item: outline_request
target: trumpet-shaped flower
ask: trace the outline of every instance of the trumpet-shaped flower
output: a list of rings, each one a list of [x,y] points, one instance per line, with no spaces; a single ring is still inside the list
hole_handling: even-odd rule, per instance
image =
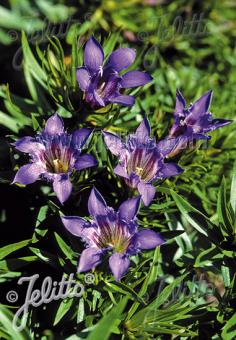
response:
[[[177,165],[173,163],[164,163],[164,159],[172,150],[175,146],[175,139],[163,141],[156,144],[154,139],[150,138],[150,125],[148,120],[146,117],[137,129],[134,135],[129,135],[126,143],[121,140],[118,136],[108,132],[104,132],[104,139],[108,148],[114,155],[118,156],[119,162],[114,171],[117,175],[123,177],[127,185],[138,190],[145,205],[149,205],[154,197],[155,193],[155,187],[151,184],[158,179],[163,179],[180,174],[183,170]]]
[[[103,256],[107,253],[111,253],[109,260],[109,265],[115,279],[118,280],[126,273],[130,265],[130,261],[129,257],[136,254],[142,250],[152,249],[164,243],[163,238],[157,233],[149,229],[137,230],[136,214],[138,213],[140,202],[140,196],[128,200],[122,203],[117,212],[113,208],[108,207],[102,195],[93,187],[88,202],[88,209],[92,219],[90,222],[78,216],[62,217],[62,221],[67,230],[74,235],[80,237],[85,243],[87,247],[81,254],[78,266],[78,272],[85,272],[94,268],[102,262]]]
[[[18,183],[26,185],[34,182],[39,179],[45,179],[53,183],[53,188],[56,195],[61,203],[65,202],[71,194],[72,189],[72,185],[70,181],[70,175],[73,170],[81,170],[87,168],[92,167],[97,165],[97,161],[92,155],[86,154],[81,155],[81,149],[93,130],[83,128],[75,131],[71,134],[66,133],[64,129],[64,125],[62,120],[58,114],[55,114],[47,120],[44,130],[34,137],[27,136],[20,139],[12,144],[19,151],[29,154],[30,158],[30,162],[19,169],[16,174],[13,183]]]
[[[136,54],[134,50],[130,48],[120,48],[111,53],[104,66],[104,53],[102,48],[98,41],[92,36],[86,43],[84,51],[84,66],[77,68],[77,79],[80,89],[85,93],[85,101],[91,105],[91,107],[96,108],[104,107],[110,103],[116,103],[127,106],[132,106],[134,103],[134,97],[130,95],[125,95],[120,92],[121,89],[132,88],[145,85],[152,80],[152,77],[147,73],[135,70],[121,75],[118,73],[133,64]]]
[[[172,154],[176,154],[183,149],[187,147],[188,143],[196,140],[207,139],[212,138],[207,133],[214,130],[229,124],[233,121],[229,120],[223,119],[213,119],[212,115],[209,111],[210,106],[213,92],[212,91],[208,91],[192,104],[187,108],[185,100],[183,96],[179,90],[177,90],[176,95],[176,104],[174,114],[174,123],[170,131],[168,138],[177,138],[179,142],[177,144],[175,149]]]

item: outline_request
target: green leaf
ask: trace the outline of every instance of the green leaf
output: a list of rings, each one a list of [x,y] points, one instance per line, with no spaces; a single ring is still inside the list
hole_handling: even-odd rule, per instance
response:
[[[47,263],[53,267],[57,269],[61,269],[65,264],[65,261],[61,258],[55,255],[43,250],[37,249],[39,248],[30,247],[29,249],[41,260]]]
[[[42,229],[40,226],[42,222],[46,219],[46,217],[48,210],[48,206],[42,206],[39,211],[37,218],[35,229],[34,233],[32,237],[32,243],[34,243],[40,240],[40,238],[44,237],[48,231],[47,229]]]
[[[154,311],[158,310],[159,307],[163,304],[168,301],[168,299],[175,287],[177,287],[183,280],[187,275],[187,273],[186,273],[174,280],[174,282],[170,284],[162,290],[155,300],[146,307],[142,309],[138,312],[128,321],[133,329],[134,328],[135,328],[142,323],[144,319],[147,314],[153,314]]]
[[[175,260],[182,256],[182,254],[191,250],[193,249],[192,244],[190,238],[187,233],[188,232],[185,232],[180,235],[176,235],[175,239],[177,244],[179,245],[179,247],[176,253],[174,258]],[[184,231],[184,228],[182,224],[176,217],[174,214],[166,213],[165,214],[165,215],[167,219],[170,230],[181,231],[181,230]]]
[[[217,205],[217,210],[219,222],[224,226],[224,230],[229,234],[227,235],[231,235],[233,231],[233,227],[231,222],[230,219],[229,211],[227,206],[226,193],[226,183],[224,178],[223,177],[221,184],[218,196]]]
[[[107,55],[111,54],[115,47],[120,36],[120,31],[115,32],[117,33],[113,33],[109,35],[109,36],[103,44],[103,48],[105,56],[109,56]]]
[[[77,323],[79,323],[83,321],[85,316],[85,313],[84,300],[82,296],[79,301],[79,303],[77,313]]]
[[[230,277],[230,268],[222,265],[221,268],[221,272],[224,282],[225,287],[230,287],[230,282],[231,284]]]
[[[234,212],[235,215],[236,213],[236,161],[234,162],[233,171],[231,186],[231,190],[230,199],[231,206]]]
[[[141,296],[141,297],[146,293],[149,286],[150,285],[156,280],[158,273],[158,261],[160,257],[160,248],[156,248],[154,254],[153,261],[151,265],[148,273],[144,282],[139,292],[139,296]],[[127,319],[128,317],[128,319],[132,317],[132,316],[140,305],[140,303],[139,302],[135,302],[131,307],[128,313]]]
[[[47,0],[37,0],[37,4],[43,13],[50,21],[50,22],[57,23],[63,22],[67,20],[71,15],[73,15],[76,10],[76,8],[68,6],[59,3],[59,4],[53,3],[55,4],[53,4]]]
[[[33,80],[34,78],[46,91],[47,89],[47,76],[44,71],[40,66],[34,56],[30,48],[25,32],[22,32],[22,46],[24,62],[23,64],[24,68],[24,72],[28,87],[32,97],[36,102],[38,100],[39,96],[36,85]]]
[[[199,232],[203,235],[207,237],[214,243],[218,245],[222,242],[224,238],[219,230],[218,231],[217,225],[215,225],[202,213],[195,208],[191,206],[192,205],[176,193],[175,192],[171,190],[172,197],[173,197],[177,205],[177,206],[182,214],[190,224],[191,225]]]
[[[27,265],[30,263],[38,260],[38,257],[34,256],[25,256],[27,257],[12,258],[0,261],[0,270],[8,272],[17,270],[22,267]]]
[[[5,257],[14,252],[22,248],[23,248],[31,243],[31,240],[29,239],[27,240],[26,240],[12,244],[7,245],[1,248],[0,251],[0,260],[4,259]]]
[[[73,258],[75,255],[75,254],[71,248],[71,247],[67,245],[59,235],[55,232],[54,234],[57,242],[60,248],[65,255],[68,259],[73,260]]]
[[[54,326],[58,324],[60,321],[67,313],[70,309],[73,303],[73,298],[69,298],[62,300],[57,310],[55,318],[53,324]]]
[[[35,17],[30,26],[28,20],[32,20],[32,16],[27,18],[20,15],[1,6],[0,7],[1,27],[2,27],[13,30],[13,29],[31,31],[33,26],[33,30],[39,30],[43,28],[44,23],[40,20],[36,18]]]
[[[132,288],[121,282],[113,282],[113,283],[105,281],[106,285],[111,288],[113,289],[113,290],[126,295],[130,298],[140,302],[141,304],[145,304],[145,302]]]
[[[0,124],[6,127],[10,130],[16,133],[18,133],[20,127],[17,120],[4,113],[1,110],[0,112]]]
[[[119,303],[114,307],[105,315],[102,318],[96,325],[94,330],[91,332],[87,338],[87,340],[96,340],[100,339],[104,340],[108,340],[113,331],[113,329],[117,324],[117,320],[120,320],[121,316],[122,313],[127,303],[127,298],[122,298]]]
[[[32,338],[31,336],[28,329],[26,327],[20,332],[15,329],[12,325],[14,315],[6,308],[2,305],[0,307],[0,330],[4,332],[4,333],[8,336],[3,338],[11,340],[13,339],[22,340],[33,340],[33,336]]]
[[[223,340],[231,340],[235,338],[236,336],[236,312],[227,322],[224,326],[223,329],[221,336],[222,335]]]
[[[40,127],[39,122],[38,122],[36,117],[35,114],[31,113],[32,124],[34,131],[37,131]]]

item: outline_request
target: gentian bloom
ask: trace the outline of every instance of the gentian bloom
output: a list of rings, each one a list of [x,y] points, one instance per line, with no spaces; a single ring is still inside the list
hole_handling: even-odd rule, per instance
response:
[[[177,90],[176,95],[176,104],[174,114],[174,124],[171,129],[168,138],[173,138],[178,139],[177,147],[173,151],[172,155],[176,154],[183,149],[187,147],[188,143],[194,141],[204,139],[209,139],[212,137],[205,134],[223,126],[230,124],[233,121],[224,119],[212,119],[212,115],[209,111],[210,106],[213,92],[209,91],[202,96],[187,108],[186,103],[184,98],[179,90]]]
[[[92,130],[84,128],[74,131],[72,135],[65,132],[63,122],[58,114],[55,114],[47,120],[44,130],[34,137],[26,136],[11,144],[18,150],[29,154],[30,158],[30,163],[23,166],[19,169],[15,176],[13,183],[18,183],[26,185],[34,182],[39,179],[45,179],[53,183],[53,188],[56,195],[61,203],[67,200],[71,193],[72,189],[72,185],[70,181],[70,175],[74,169],[80,170],[98,165],[96,159],[91,155],[85,154],[81,156],[81,149],[91,134]]]
[[[130,266],[130,262],[129,257],[136,254],[142,250],[152,249],[164,243],[164,241],[159,234],[149,229],[137,230],[136,215],[139,209],[140,201],[140,196],[128,200],[122,203],[117,212],[113,208],[108,207],[102,195],[93,187],[88,202],[88,209],[92,219],[90,222],[80,217],[75,216],[67,217],[62,217],[62,221],[67,230],[74,235],[79,237],[85,242],[87,247],[81,254],[78,266],[78,272],[85,272],[90,270],[102,262],[102,257],[109,252],[113,252],[109,259],[109,265],[115,279],[118,280],[123,276]]]
[[[177,165],[173,163],[164,163],[164,159],[172,150],[175,144],[164,141],[160,141],[157,145],[154,140],[155,139],[150,138],[150,125],[148,120],[146,117],[137,129],[134,135],[129,135],[126,143],[125,144],[118,136],[104,131],[104,139],[107,146],[110,151],[119,158],[119,162],[114,171],[117,175],[123,177],[127,185],[138,190],[145,205],[148,206],[154,197],[155,193],[155,187],[151,184],[158,179],[163,179],[180,174],[183,170]]]
[[[103,107],[110,103],[116,103],[131,107],[134,103],[134,97],[129,95],[124,95],[120,93],[121,89],[143,86],[152,80],[152,77],[147,73],[135,70],[136,71],[130,71],[122,75],[119,74],[119,72],[129,67],[134,62],[136,54],[134,50],[130,48],[120,48],[111,53],[103,67],[104,59],[104,53],[102,48],[98,41],[92,36],[86,43],[84,51],[84,66],[77,69],[77,80],[80,88],[85,94],[85,101],[89,103],[94,108],[98,108]]]

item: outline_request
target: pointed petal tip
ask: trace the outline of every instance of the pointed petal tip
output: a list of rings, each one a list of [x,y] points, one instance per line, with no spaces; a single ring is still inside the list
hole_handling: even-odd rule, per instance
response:
[[[89,70],[96,71],[102,66],[104,59],[104,52],[102,47],[98,41],[94,36],[91,36],[86,43],[84,49],[84,64]]]
[[[95,186],[94,185],[89,196],[88,203],[88,208],[89,212],[92,217],[96,217],[98,215],[106,215],[107,211],[107,205],[103,197],[99,191],[97,190]]]
[[[165,243],[165,241],[163,237],[158,233],[150,229],[142,229],[144,230],[140,230],[136,235],[137,248],[144,250],[148,250],[153,249]]]
[[[209,90],[203,94],[201,98],[207,96],[205,97],[209,97],[209,108],[210,106],[213,95],[213,90]]]
[[[129,179],[129,175],[127,173],[125,166],[120,165],[122,164],[117,164],[113,171],[114,171],[115,174],[122,177]]]
[[[102,254],[101,250],[92,247],[90,248],[86,248],[81,254],[79,261],[77,270],[79,273],[84,272],[86,272],[94,268],[101,263],[101,258]]]
[[[88,88],[90,84],[90,81],[91,77],[89,72],[86,67],[83,66],[76,69],[76,78],[79,86],[82,91],[86,91]]]
[[[144,142],[148,140],[150,136],[151,132],[151,128],[150,123],[147,116],[145,115],[144,119],[141,122],[136,130],[135,134],[138,138],[140,141],[144,141]]]
[[[47,134],[52,135],[56,134],[60,134],[64,132],[64,123],[60,115],[56,112],[55,114],[48,118],[45,125],[44,130]]]
[[[134,49],[128,48],[119,48],[111,53],[107,60],[106,67],[111,67],[114,69],[118,72],[129,67],[131,65],[132,65],[136,57],[136,52]]]
[[[113,253],[109,259],[109,266],[116,281],[120,281],[120,280],[125,273],[126,273],[129,268],[130,264],[130,260],[125,254],[121,253]]]
[[[112,103],[116,103],[124,106],[128,106],[130,107],[134,105],[135,104],[135,100],[134,96],[128,95],[117,95],[119,96],[110,99],[111,104]]]
[[[177,89],[176,92],[176,99],[175,110],[174,115],[178,115],[176,116],[182,115],[180,116],[184,115],[184,110],[186,106],[186,102],[184,98],[184,97],[179,89]]]
[[[72,184],[70,180],[68,175],[67,174],[65,175],[59,175],[54,179],[53,184],[53,189],[59,201],[63,206],[65,202],[69,197],[72,191]]]
[[[118,212],[119,210],[119,214],[120,218],[127,221],[134,220],[138,212],[140,207],[141,195],[138,195],[138,196],[131,198],[123,202],[120,206]]]
[[[110,151],[112,153],[117,156],[119,155],[124,147],[123,143],[121,139],[118,135],[111,133],[107,131],[103,131],[104,143],[105,141],[106,146]]]
[[[143,182],[140,182],[138,185],[138,190],[141,195],[142,200],[145,206],[149,206],[154,198],[156,193],[156,189],[152,184],[148,184]]]
[[[32,184],[33,183],[39,179],[39,178],[42,173],[42,169],[39,167],[34,163],[29,163],[20,167],[15,175],[14,179],[12,184],[18,183],[24,185]]]
[[[99,165],[97,164],[99,164],[97,160],[93,155],[87,154],[83,154],[77,158],[77,160],[75,164],[75,169],[79,171],[89,168],[94,167]]]
[[[61,220],[65,228],[72,234],[76,236],[81,237],[82,232],[83,228],[87,225],[86,219],[85,221],[83,218],[76,216],[61,216]]]
[[[121,80],[120,84],[122,88],[132,88],[146,85],[146,84],[151,82],[153,79],[149,73],[141,71],[135,70],[133,71],[129,71],[123,75]]]

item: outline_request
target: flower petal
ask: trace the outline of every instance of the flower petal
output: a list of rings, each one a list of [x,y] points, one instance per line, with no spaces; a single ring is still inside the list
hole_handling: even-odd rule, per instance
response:
[[[155,248],[165,243],[164,239],[160,236],[160,234],[153,231],[149,229],[145,229],[140,231],[136,234],[136,242],[137,248],[142,249],[146,249],[146,250]]]
[[[165,157],[172,152],[175,147],[179,144],[179,139],[177,138],[165,138],[157,143],[157,148],[160,154],[164,157]]]
[[[127,95],[120,95],[115,97],[114,97],[110,99],[110,102],[120,104],[126,106],[133,106],[135,102],[135,100],[133,96]]]
[[[60,116],[56,113],[47,120],[44,130],[44,132],[50,135],[60,134],[64,132],[64,125],[63,121]]]
[[[99,93],[101,93],[101,96],[104,100],[105,101],[109,100],[110,98],[115,96],[116,94],[117,96],[119,84],[121,80],[121,78],[118,74],[114,73],[114,71],[110,69],[106,69],[104,72],[103,77],[104,85],[103,90]]]
[[[66,174],[62,174],[64,175],[57,175],[54,180],[53,183],[53,189],[57,197],[61,204],[63,204],[69,197],[72,191],[72,185],[70,181],[69,176]]]
[[[134,71],[130,71],[122,75],[122,79],[120,83],[121,87],[124,88],[131,88],[135,87],[142,86],[152,81],[153,78],[148,74],[148,73],[135,70]]]
[[[104,59],[104,53],[102,48],[99,42],[93,37],[91,37],[87,42],[85,46],[84,53],[84,63],[87,68],[92,71],[97,71],[99,70],[100,66],[102,66]]]
[[[185,134],[178,136],[180,137],[174,138],[170,138],[170,140],[173,139],[175,145],[171,152],[169,153],[168,154],[168,158],[173,157],[175,156],[184,150],[188,147],[189,143],[195,139],[208,139],[208,137],[202,134],[195,134],[191,131],[187,131]],[[159,175],[157,176],[161,178],[162,170],[161,168]],[[164,168],[165,170],[165,167]]]
[[[135,218],[140,206],[140,204],[141,196],[138,196],[127,200],[121,204],[118,211],[119,211],[119,215],[121,219],[123,219],[127,221],[133,220]]]
[[[78,170],[78,171],[83,169],[93,167],[98,165],[98,161],[96,160],[94,156],[88,154],[84,154],[84,155],[78,157],[76,162],[75,165],[76,170]]]
[[[130,261],[128,257],[124,254],[120,253],[114,253],[109,259],[109,265],[113,275],[118,282],[128,269],[130,265]]]
[[[190,113],[186,118],[186,123],[192,125],[201,117],[208,113],[208,110],[210,106],[213,93],[212,91],[209,91],[207,92],[197,100],[194,103],[190,109]]]
[[[184,110],[186,106],[186,104],[185,100],[183,96],[179,90],[177,90],[176,93],[176,102],[174,115],[180,117],[185,116]]]
[[[192,133],[189,138],[188,142],[190,143],[196,140],[207,140],[211,139],[211,136],[207,135],[206,135],[203,133]]]
[[[114,169],[114,173],[117,175],[128,179],[129,177],[129,176],[126,171],[125,167],[120,164],[118,164]]]
[[[136,51],[130,48],[120,48],[112,52],[107,61],[106,66],[106,67],[110,67],[119,72],[124,69],[128,68],[134,62],[136,55]]]
[[[160,178],[166,178],[177,175],[181,174],[183,171],[184,170],[177,165],[178,164],[171,163],[168,163],[164,164],[160,171]]]
[[[100,95],[99,97],[99,95],[95,90],[93,93],[93,98],[95,99],[93,99],[95,103],[95,107],[97,106],[104,107],[105,105],[105,101],[104,103],[103,97],[102,99]]]
[[[85,272],[90,270],[94,268],[99,264],[101,263],[101,257],[102,253],[99,249],[94,247],[90,247],[90,248],[85,249],[81,254],[79,261],[78,268],[78,272]]]
[[[138,185],[138,190],[141,195],[143,202],[145,206],[149,206],[155,195],[156,191],[155,187],[150,184],[144,183],[145,182],[140,182]]]
[[[96,217],[96,215],[106,215],[107,213],[107,205],[104,199],[98,190],[94,187],[91,192],[88,201],[88,208],[89,212],[92,217]]]
[[[19,183],[25,185],[33,183],[37,180],[38,180],[40,175],[43,173],[43,169],[41,167],[34,163],[30,163],[30,164],[23,165],[17,172],[13,181],[13,183]]]
[[[81,90],[84,91],[86,91],[88,88],[90,83],[90,79],[91,77],[86,67],[79,67],[78,69],[77,67],[76,73],[77,81]]]
[[[66,229],[71,233],[76,236],[77,236],[81,237],[82,231],[85,226],[87,226],[88,222],[82,218],[81,217],[73,216],[62,216],[61,219]]]
[[[72,137],[74,146],[79,148],[80,149],[86,142],[90,136],[93,131],[92,129],[82,128],[73,132],[73,136]]]
[[[136,130],[135,134],[138,138],[138,140],[146,142],[148,141],[150,136],[151,130],[150,124],[148,119],[149,118],[145,117],[139,126]]]
[[[103,133],[104,137],[104,140],[107,147],[112,153],[113,154],[117,156],[119,155],[121,151],[124,147],[124,145],[122,141],[117,135],[107,132],[104,131]]]
[[[41,149],[45,149],[44,148],[43,144],[36,142],[35,138],[34,138],[30,136],[26,136],[22,138],[21,138],[15,142],[10,144],[13,146],[18,150],[25,153],[33,153]]]
[[[231,124],[233,121],[234,120],[218,119],[213,119],[209,125],[209,126],[205,132],[212,131],[221,127]],[[204,130],[206,130],[205,128]]]

